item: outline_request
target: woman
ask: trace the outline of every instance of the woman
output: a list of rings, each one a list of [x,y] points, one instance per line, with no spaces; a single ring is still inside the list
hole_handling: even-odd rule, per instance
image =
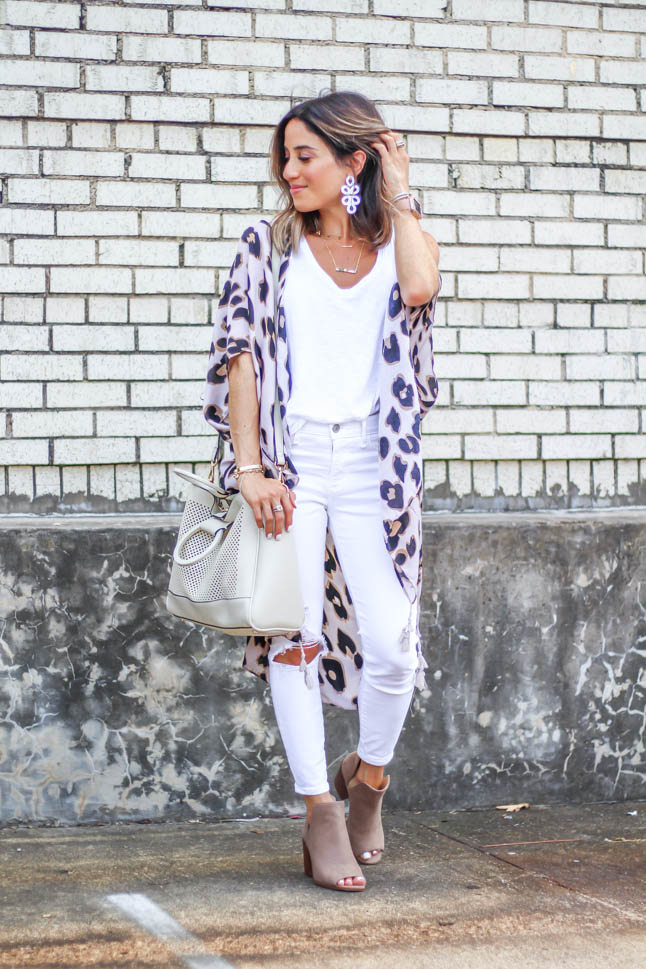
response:
[[[293,523],[305,609],[305,626],[293,636],[249,637],[242,665],[269,682],[276,717],[297,792],[306,802],[303,842],[305,872],[320,886],[358,892],[367,884],[356,860],[366,865],[380,862],[384,845],[380,808],[390,776],[384,778],[417,685],[424,683],[417,608],[421,587],[421,418],[436,399],[431,330],[440,284],[437,242],[419,227],[419,207],[408,191],[408,158],[403,140],[388,129],[373,103],[359,94],[339,91],[297,104],[279,121],[272,140],[271,165],[285,204],[271,225],[262,219],[244,231],[216,313],[205,395],[204,417],[222,433],[228,447],[219,471],[223,487],[238,488],[253,510],[258,527],[277,540]],[[337,801],[328,789],[322,701],[359,710],[359,748],[344,758],[334,783],[339,794],[351,803],[346,827],[343,800]],[[277,465],[273,408],[277,385],[285,438],[285,474]],[[275,314],[272,269],[272,238],[281,258]]]

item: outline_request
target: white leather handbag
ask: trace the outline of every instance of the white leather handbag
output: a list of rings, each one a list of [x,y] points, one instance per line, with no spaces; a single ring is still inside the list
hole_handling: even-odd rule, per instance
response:
[[[251,508],[240,492],[227,492],[210,480],[176,467],[174,472],[188,484],[188,491],[173,557],[166,607],[171,614],[234,635],[278,635],[296,632],[304,624],[304,609],[293,530],[283,531],[280,542],[266,535],[264,529],[258,526]],[[274,404],[277,465],[284,466],[283,428],[277,394]],[[276,283],[279,257],[275,249],[272,256]],[[211,469],[219,463],[222,445],[220,440]]]

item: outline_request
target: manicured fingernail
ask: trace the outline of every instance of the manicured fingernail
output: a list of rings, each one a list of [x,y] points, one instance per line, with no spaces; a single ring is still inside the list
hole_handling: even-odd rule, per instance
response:
[[[280,533],[279,533],[275,535],[275,540],[278,541],[282,538],[280,537],[282,537]]]

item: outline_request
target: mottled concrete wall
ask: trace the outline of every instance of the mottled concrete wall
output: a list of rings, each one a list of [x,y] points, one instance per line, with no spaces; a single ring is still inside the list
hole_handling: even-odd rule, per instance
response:
[[[241,643],[180,622],[168,615],[163,603],[178,516],[0,519],[0,819],[82,821],[203,816],[231,817],[280,814],[298,805],[275,726],[268,688],[240,668]],[[645,712],[646,670],[645,578],[646,509],[596,512],[430,515],[425,519],[423,634],[428,665],[426,693],[417,694],[393,764],[388,806],[412,808],[480,806],[511,801],[619,799],[646,796]],[[356,715],[328,707],[328,761],[332,777],[339,757],[356,743]]]

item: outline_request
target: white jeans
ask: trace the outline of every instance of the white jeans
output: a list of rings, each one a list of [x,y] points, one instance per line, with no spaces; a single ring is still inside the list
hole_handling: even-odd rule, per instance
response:
[[[283,636],[272,636],[269,653],[269,680],[275,714],[298,795],[328,792],[323,712],[317,672],[320,659],[327,647],[322,637],[325,543],[328,521],[358,621],[363,661],[358,699],[359,731],[358,757],[373,765],[386,765],[391,759],[412,699],[417,661],[416,649],[401,649],[400,636],[409,616],[410,605],[396,575],[390,555],[385,546],[379,488],[378,414],[361,421],[327,424],[299,419],[290,424],[293,460],[299,475],[294,514],[294,529],[305,608],[305,623],[301,630],[304,644],[320,642],[324,648],[309,664],[310,687],[298,666],[274,661],[277,654],[298,646]]]

